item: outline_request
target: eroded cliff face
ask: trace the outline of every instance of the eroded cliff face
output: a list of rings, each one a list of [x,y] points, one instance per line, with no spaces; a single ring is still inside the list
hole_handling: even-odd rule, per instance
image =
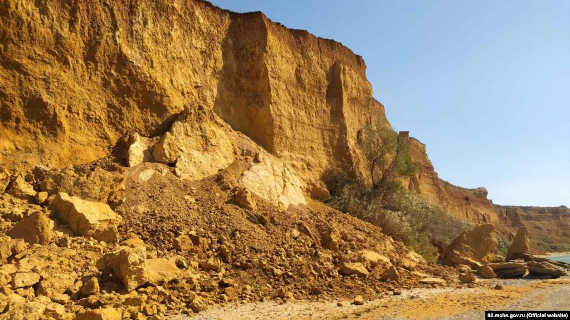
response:
[[[337,42],[318,38],[305,31],[291,30],[270,21],[262,13],[234,14],[200,1],[124,1],[110,5],[102,0],[90,3],[61,1],[34,2],[6,0],[0,10],[1,65],[0,72],[1,122],[0,165],[9,166],[20,161],[58,167],[91,161],[108,153],[119,137],[134,130],[144,136],[155,136],[169,127],[171,119],[187,105],[201,105],[213,109],[235,129],[244,133],[272,153],[292,164],[304,177],[308,185],[317,185],[325,170],[338,169],[352,176],[366,176],[362,158],[355,144],[357,131],[367,122],[385,121],[383,106],[373,99],[371,87],[365,76],[365,65],[362,59]]]
[[[150,138],[165,133],[185,105],[200,106],[213,111],[234,129],[243,133],[296,171],[306,191],[312,195],[326,197],[323,181],[328,175],[341,173],[366,182],[370,180],[366,160],[357,144],[359,132],[368,124],[388,126],[383,106],[373,98],[371,86],[365,77],[365,61],[338,42],[316,37],[305,31],[288,29],[268,19],[261,13],[238,14],[223,10],[201,1],[156,1],[146,0],[71,2],[63,0],[45,1],[5,0],[0,3],[0,166],[10,169],[33,166],[62,167],[91,161],[109,154],[120,137],[133,131]],[[419,165],[414,177],[401,179],[404,185],[456,217],[474,224],[505,222],[482,188],[470,190],[454,186],[438,178],[422,143],[409,137],[411,157]]]
[[[417,193],[434,205],[439,206],[450,215],[454,217],[472,224],[487,224],[485,223],[497,224],[499,221],[498,213],[493,204],[487,197],[487,191],[484,187],[473,189],[467,189],[456,186],[439,178],[426,152],[426,146],[418,140],[414,138],[408,138],[407,134],[400,133],[400,139],[408,139],[410,148],[409,147],[411,157],[417,165],[417,169],[413,177],[404,180],[403,183],[409,190]]]

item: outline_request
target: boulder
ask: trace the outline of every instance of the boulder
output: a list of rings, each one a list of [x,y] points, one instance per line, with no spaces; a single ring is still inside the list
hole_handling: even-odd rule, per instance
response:
[[[11,257],[25,250],[27,246],[25,241],[20,239],[13,239],[7,236],[0,234],[0,265],[4,264]]]
[[[37,192],[36,196],[35,197],[35,202],[40,205],[45,203],[49,196],[49,193],[44,191],[40,191],[42,192]]]
[[[25,181],[25,179],[21,176],[17,176],[10,184],[8,188],[7,192],[13,196],[25,200],[31,200],[35,197],[36,193],[32,185]]]
[[[53,239],[53,230],[54,224],[52,220],[47,217],[47,215],[41,212],[35,212],[30,215],[19,222],[7,233],[10,237],[23,239],[30,244],[47,244]]]
[[[518,230],[516,235],[507,253],[506,260],[513,260],[521,258],[526,260],[531,257],[530,250],[530,244],[529,235],[528,231],[526,227],[522,226]]]
[[[478,275],[482,278],[486,279],[497,278],[497,275],[492,268],[488,265],[483,265],[478,271]]]
[[[567,273],[565,270],[547,261],[528,261],[527,263],[530,275],[541,277],[557,278],[566,275]]]
[[[369,272],[361,263],[356,262],[356,263],[345,262],[340,265],[339,272],[343,275],[353,275],[353,274],[364,277],[368,276]]]
[[[117,227],[123,219],[111,209],[108,205],[104,203],[86,200],[63,193],[58,193],[52,204],[52,208],[55,212],[57,217],[69,225],[72,231],[80,235],[89,236],[97,240],[113,243],[118,242],[119,238]]]
[[[257,206],[255,200],[252,195],[247,189],[243,188],[236,188],[233,200],[235,204],[245,209],[250,210],[256,210]]]
[[[146,251],[144,247],[120,247],[120,249],[114,252],[106,254],[102,259],[103,263],[102,264],[103,268],[110,270],[114,278],[121,282],[121,283],[127,291],[131,291],[146,283],[145,272]]]
[[[21,288],[30,287],[34,285],[39,282],[41,277],[38,273],[32,272],[18,272],[13,275],[12,286],[14,289]]]
[[[153,156],[156,161],[168,164],[174,164],[176,175],[184,179],[198,180],[215,174],[221,169],[228,167],[234,160],[234,151],[231,141],[218,123],[213,112],[202,107],[192,108],[187,106],[170,128],[160,139],[153,149]]]
[[[100,291],[100,287],[98,279],[95,277],[90,277],[84,281],[80,289],[80,292],[81,296],[85,297],[98,294]]]
[[[239,180],[242,185],[257,196],[283,208],[287,208],[291,205],[299,205],[307,203],[303,192],[303,184],[292,168],[281,160],[269,155],[263,158],[261,162],[253,164],[250,168],[243,172]]]
[[[366,250],[360,250],[358,253],[360,260],[364,263],[373,267],[381,264],[382,265],[391,265],[390,259],[385,256],[378,253],[374,251],[364,249]]]
[[[126,156],[127,163],[129,167],[133,167],[144,162],[149,162],[153,160],[152,153],[152,147],[154,143],[153,139],[148,138],[140,136],[138,133],[135,133],[128,138],[128,143],[129,145],[127,149]]]
[[[381,275],[380,280],[387,281],[396,281],[400,280],[400,275],[396,267],[392,265]]]
[[[4,193],[10,182],[10,175],[8,171],[2,168],[0,168],[0,194]]]
[[[415,269],[418,264],[425,264],[426,262],[424,258],[420,255],[417,253],[413,251],[409,251],[408,253],[401,258],[400,264],[405,268],[409,270],[411,270]]]
[[[440,259],[441,263],[455,266],[461,264],[469,265],[472,269],[477,269],[481,267],[482,263],[491,262],[493,259],[498,246],[498,242],[496,238],[494,225],[490,224],[483,224],[475,227],[468,231],[464,232],[455,239],[448,247],[444,249]]]
[[[335,229],[334,228],[330,228],[330,229],[323,233],[322,238],[323,247],[335,251],[339,249],[341,237],[340,233]]]
[[[503,278],[516,278],[525,277],[529,274],[527,263],[520,261],[510,261],[512,262],[493,263],[489,264],[489,265],[497,275],[498,277]]]
[[[473,283],[477,280],[476,279],[471,269],[466,269],[468,270],[462,270],[464,271],[459,274],[459,280],[464,283]]]
[[[192,241],[188,235],[184,234],[181,235],[175,238],[175,248],[178,250],[183,252],[188,251],[192,249],[193,245]]]
[[[183,275],[181,270],[178,268],[174,259],[157,258],[153,259],[146,259],[146,251],[144,247],[121,247],[116,251],[105,255],[102,259],[102,264],[103,268],[108,270],[112,273],[113,277],[119,281],[129,292],[145,284],[159,284],[179,278]]]

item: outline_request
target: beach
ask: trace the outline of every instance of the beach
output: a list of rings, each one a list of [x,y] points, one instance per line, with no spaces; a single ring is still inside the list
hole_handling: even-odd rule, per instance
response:
[[[308,302],[296,301],[281,304],[274,302],[265,302],[236,305],[216,306],[202,313],[190,317],[182,315],[167,318],[171,320],[197,320],[230,319],[258,320],[265,319],[281,320],[322,319],[334,320],[341,319],[483,319],[485,310],[568,310],[570,306],[570,276],[554,280],[527,280],[523,279],[503,280],[481,280],[475,288],[441,288],[404,290],[401,295],[393,296],[387,296],[368,302],[360,306],[354,305],[347,301]],[[500,290],[495,289],[496,284],[500,284],[505,287]]]

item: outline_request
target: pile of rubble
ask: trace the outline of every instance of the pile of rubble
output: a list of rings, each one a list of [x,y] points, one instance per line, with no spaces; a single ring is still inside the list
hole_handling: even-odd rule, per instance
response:
[[[148,139],[135,135],[123,140],[115,155],[89,164],[63,169],[36,168],[17,172],[0,171],[0,319],[159,319],[170,313],[198,312],[215,303],[302,299],[316,300],[340,298],[360,301],[396,292],[402,288],[459,285],[460,280],[454,268],[428,264],[422,257],[381,232],[379,228],[317,202],[305,200],[295,179],[285,166],[242,137],[234,137],[231,156],[208,160],[213,149],[223,146],[212,136],[221,136],[223,132],[204,128],[184,128],[185,121],[206,121],[203,115],[186,115],[164,137]],[[203,152],[192,159],[195,171],[178,164],[180,157],[197,148]],[[260,197],[265,189],[270,197]]]

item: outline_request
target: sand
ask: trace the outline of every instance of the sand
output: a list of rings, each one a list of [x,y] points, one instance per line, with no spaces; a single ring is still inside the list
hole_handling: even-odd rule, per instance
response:
[[[483,319],[485,310],[566,310],[570,309],[570,277],[555,280],[489,280],[480,282],[477,288],[458,288],[418,289],[406,290],[399,296],[393,296],[368,302],[361,306],[350,305],[348,300],[344,306],[337,306],[338,301],[318,302],[307,302],[299,301],[280,304],[273,302],[265,302],[236,305],[217,306],[194,316],[186,316],[182,315],[169,318],[171,320],[218,320],[235,319],[254,320],[261,319],[284,320],[327,319],[331,320],[344,319]],[[493,289],[498,282],[505,285],[503,290]]]

